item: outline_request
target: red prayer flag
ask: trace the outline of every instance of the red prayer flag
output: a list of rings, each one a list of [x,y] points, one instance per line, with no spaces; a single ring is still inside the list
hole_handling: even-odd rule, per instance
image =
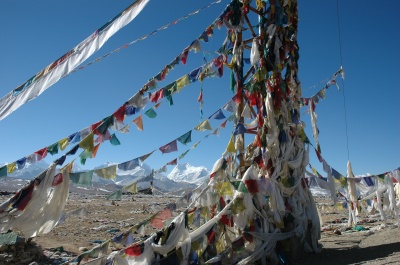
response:
[[[139,256],[143,253],[144,249],[144,243],[136,243],[132,245],[125,249],[125,253],[126,255],[135,257]]]
[[[39,150],[35,152],[34,153],[38,155],[37,160],[38,161],[39,161],[46,157],[48,152],[48,148],[46,147],[44,148]]]
[[[252,193],[257,193],[259,191],[258,186],[257,180],[249,179],[244,181],[249,192]]]
[[[60,173],[55,176],[54,177],[52,184],[52,186],[56,186],[61,183],[63,182],[63,177],[62,173]]]
[[[164,89],[162,88],[160,89],[156,92],[151,95],[150,100],[150,101],[154,103],[157,102],[163,98],[164,98]]]
[[[126,108],[126,104],[124,104],[124,105],[120,107],[117,111],[113,113],[114,116],[117,121],[123,122],[125,117]]]

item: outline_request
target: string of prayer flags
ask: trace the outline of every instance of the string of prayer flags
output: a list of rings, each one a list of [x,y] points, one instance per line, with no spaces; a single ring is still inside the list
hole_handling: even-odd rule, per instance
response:
[[[173,152],[178,150],[177,146],[177,142],[178,141],[174,140],[173,141],[159,148],[159,150],[160,150],[162,154],[167,153]]]
[[[137,1],[104,25],[98,29],[91,35],[61,57],[49,65],[20,86],[16,88],[0,99],[0,121],[24,104],[40,95],[47,89],[63,77],[67,75],[88,58],[95,52],[101,48],[106,41],[123,27],[131,22],[141,11],[145,7],[149,0],[137,0]]]

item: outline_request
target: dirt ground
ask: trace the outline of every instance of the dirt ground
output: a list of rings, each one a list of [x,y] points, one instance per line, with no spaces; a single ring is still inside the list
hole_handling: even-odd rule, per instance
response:
[[[83,248],[90,249],[99,242],[109,239],[135,225],[162,209],[168,204],[178,199],[174,197],[165,197],[146,195],[124,195],[122,200],[114,202],[107,200],[102,195],[95,195],[75,194],[71,193],[66,208],[66,212],[75,211],[76,214],[67,218],[64,223],[60,224],[48,234],[33,239],[43,248],[46,255],[59,255],[64,256],[64,260],[78,255]],[[320,241],[323,246],[322,252],[318,254],[305,254],[296,259],[292,264],[385,264],[400,264],[400,229],[394,224],[391,218],[384,228],[378,216],[368,218],[361,216],[359,227],[364,231],[356,231],[352,229],[346,229],[347,215],[346,211],[323,206],[328,202],[320,197],[317,202],[323,224],[322,229],[322,237]],[[149,234],[154,231],[145,231]]]

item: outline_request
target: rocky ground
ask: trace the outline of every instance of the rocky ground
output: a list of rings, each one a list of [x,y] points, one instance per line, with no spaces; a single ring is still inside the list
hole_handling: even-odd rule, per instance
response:
[[[47,235],[34,238],[31,242],[12,246],[0,247],[0,264],[29,264],[34,261],[38,264],[60,264],[73,258],[86,249],[90,249],[98,243],[111,238],[162,209],[168,204],[177,200],[177,197],[168,197],[145,195],[124,195],[122,200],[114,202],[105,199],[103,195],[71,193],[66,208],[66,212],[75,212]],[[321,242],[323,246],[322,252],[318,254],[303,254],[291,264],[400,264],[400,228],[393,224],[393,218],[384,226],[378,216],[368,217],[361,217],[357,230],[347,228],[347,211],[325,206],[330,202],[322,198],[318,198],[317,202],[323,224]],[[5,195],[0,196],[2,202],[11,195]],[[154,231],[145,231],[149,234]]]

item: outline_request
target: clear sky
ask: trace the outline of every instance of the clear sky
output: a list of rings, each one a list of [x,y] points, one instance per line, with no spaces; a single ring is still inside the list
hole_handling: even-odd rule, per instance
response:
[[[400,92],[398,78],[400,71],[399,60],[400,38],[398,33],[400,2],[393,0],[379,1],[339,1],[342,59],[346,75],[344,83],[339,79],[340,91],[334,86],[327,91],[326,96],[316,107],[322,155],[331,166],[345,175],[348,158],[344,106],[347,110],[347,121],[348,149],[355,174],[378,174],[397,168],[400,164],[398,153],[400,149],[398,111]],[[0,164],[14,161],[52,144],[110,115],[177,56],[213,22],[230,1],[223,1],[162,31],[62,79],[37,98],[23,106],[0,122],[0,135],[1,139]],[[0,98],[11,91],[71,49],[128,6],[132,2],[127,0],[65,1],[6,1],[0,2],[0,30],[2,34],[0,45]],[[190,85],[174,96],[174,106],[169,106],[165,100],[157,111],[158,116],[154,119],[143,116],[144,131],[138,131],[132,121],[137,116],[130,116],[125,121],[131,125],[131,132],[127,134],[116,133],[122,145],[114,146],[107,142],[101,145],[96,158],[87,161],[83,168],[91,169],[107,162],[121,163],[143,155],[168,143],[190,130],[225,104],[233,96],[229,84],[229,70],[225,68],[224,77],[210,79]],[[304,97],[312,96],[321,89],[329,77],[339,69],[341,64],[336,0],[308,0],[299,2],[300,21],[298,38],[300,49],[299,76],[302,83]],[[167,24],[205,6],[214,1],[174,0],[151,0],[135,20],[117,33],[97,52],[86,63],[102,56]],[[234,126],[229,122],[219,137],[212,135],[204,140],[183,159],[178,163],[188,163],[194,166],[204,166],[211,170],[212,166],[225,150]],[[208,43],[201,42],[202,51],[196,54],[190,51],[187,65],[178,65],[167,77],[160,87],[173,81],[210,60],[226,36],[226,29],[214,30],[214,35]],[[162,155],[158,150],[145,162],[156,170],[178,156],[204,137],[209,132],[192,134],[193,142],[184,146],[178,143],[178,152]],[[307,135],[312,138],[310,116],[303,107],[301,119],[307,123]],[[201,119],[197,99],[201,86],[203,90],[203,119]],[[312,164],[320,168],[313,152],[310,156]],[[222,121],[210,120],[214,130]],[[46,158],[49,162],[59,157],[60,153]]]

